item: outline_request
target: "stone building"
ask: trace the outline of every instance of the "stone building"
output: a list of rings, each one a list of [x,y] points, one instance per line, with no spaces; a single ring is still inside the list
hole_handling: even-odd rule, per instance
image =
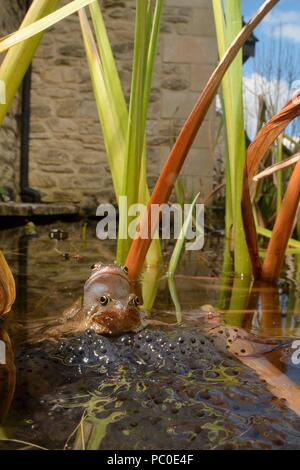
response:
[[[29,185],[41,192],[43,202],[80,202],[88,197],[95,200],[110,201],[114,200],[112,184],[96,109],[77,15],[73,15],[47,31],[33,61],[31,100],[30,157]],[[165,0],[165,4],[147,123],[147,153],[149,184],[152,188],[178,132],[217,61],[217,49],[211,0]],[[100,0],[101,5],[125,93],[128,98],[130,88],[133,47],[134,19],[134,0]],[[184,182],[190,194],[200,191],[204,195],[212,188],[214,150],[214,111],[212,107],[196,138],[182,173]],[[20,113],[19,98],[17,97],[0,132],[0,187],[10,187],[14,198],[19,199],[19,146],[18,123],[21,118]],[[20,6],[23,2],[15,0],[0,0],[1,10],[1,36],[16,29],[18,23],[24,12]]]

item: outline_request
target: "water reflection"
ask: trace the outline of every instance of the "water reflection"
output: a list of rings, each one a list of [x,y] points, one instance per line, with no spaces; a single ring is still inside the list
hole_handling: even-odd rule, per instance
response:
[[[19,313],[21,319],[26,319],[28,311],[28,303],[27,299],[28,293],[28,245],[30,238],[27,234],[21,234],[18,241],[18,269],[16,277],[16,285],[17,289],[16,302],[16,306]]]
[[[253,283],[252,279],[233,276],[231,270],[230,253],[225,260],[222,273],[223,245],[219,239],[210,238],[207,242],[205,251],[202,256],[193,257],[189,252],[183,259],[178,275],[170,280],[162,273],[149,269],[144,272],[143,292],[144,302],[157,319],[174,323],[176,312],[181,331],[199,324],[200,306],[209,304],[220,313],[220,320],[254,334],[264,340],[275,339],[282,341],[283,346],[261,357],[249,358],[247,365],[271,380],[281,380],[281,385],[286,383],[293,399],[297,404],[296,394],[300,391],[291,381],[299,383],[299,369],[290,364],[290,349],[284,346],[286,338],[291,345],[291,338],[300,336],[300,305],[299,300],[300,258],[296,257],[293,269],[289,259],[289,278],[273,285],[261,283]],[[94,226],[85,227],[84,237],[77,226],[67,226],[69,240],[49,240],[49,227],[38,228],[39,238],[31,239],[16,230],[0,235],[10,264],[13,268],[17,282],[17,300],[8,321],[15,348],[19,349],[17,338],[26,330],[27,323],[42,321],[48,323],[52,318],[61,316],[64,309],[68,307],[81,295],[83,284],[90,272],[90,266],[97,260],[112,262],[115,248],[113,243],[101,243],[94,237]],[[29,365],[26,358],[23,366],[16,351],[19,378],[17,394],[23,398],[26,391],[31,400],[52,391],[57,363],[49,364],[46,359],[34,356]],[[94,422],[79,417],[75,447],[80,448],[98,447],[107,426],[114,422],[116,411],[113,407],[113,412]],[[10,341],[3,329],[1,335],[7,345],[8,362],[0,371],[0,411],[2,418],[7,412],[11,403],[15,385],[15,371]],[[23,416],[23,400],[12,408]],[[66,382],[62,370],[61,382],[57,381],[57,390]],[[79,387],[76,383],[69,393],[78,392]],[[274,390],[274,394],[282,393],[282,389]],[[81,383],[85,394],[86,384]],[[118,406],[123,403],[121,394]],[[42,425],[45,417],[41,412]],[[118,386],[120,380],[113,378]],[[20,387],[23,379],[26,383]],[[21,329],[14,327],[21,324]]]

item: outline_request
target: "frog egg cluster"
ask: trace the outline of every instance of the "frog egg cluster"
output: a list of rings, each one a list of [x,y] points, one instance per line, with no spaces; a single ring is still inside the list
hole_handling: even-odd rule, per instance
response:
[[[149,365],[160,365],[167,369],[171,368],[184,373],[188,370],[194,367],[201,368],[201,364],[203,356],[208,360],[213,352],[215,351],[208,339],[201,335],[194,335],[188,332],[178,333],[173,336],[168,336],[160,331],[146,331],[146,330],[134,336],[133,347],[136,359],[140,358]]]
[[[189,370],[204,369],[218,353],[208,338],[202,335],[198,335],[187,332],[176,333],[172,336],[157,330],[147,330],[134,334],[126,334],[116,338],[111,338],[98,335],[93,330],[89,330],[84,333],[71,338],[62,340],[55,346],[49,344],[48,355],[59,359],[64,365],[77,366],[83,368],[91,366],[117,366],[125,364],[139,368],[162,368],[175,370],[179,373],[186,374]]]
[[[103,336],[99,336],[92,330],[88,330],[83,334],[67,339],[62,340],[59,344],[57,350],[50,348],[49,352],[51,356],[57,357],[59,359],[66,365],[71,365],[75,366],[80,365],[92,366],[97,365],[106,365],[115,361],[118,355],[116,349],[109,339]]]
[[[253,371],[235,359],[217,350],[209,338],[195,331],[169,328],[168,330],[149,329],[133,334],[125,334],[119,337],[106,337],[98,335],[92,330],[81,334],[63,339],[56,343],[50,342],[22,350],[16,357],[18,383],[15,398],[15,402],[21,415],[34,417],[35,426],[26,437],[28,442],[50,443],[50,448],[59,448],[65,444],[66,435],[70,435],[82,417],[83,410],[88,410],[99,421],[117,413],[118,417],[109,424],[100,447],[104,449],[132,449],[136,448],[191,449],[227,448],[244,449],[300,448],[300,420],[278,399],[274,399],[264,384]]]

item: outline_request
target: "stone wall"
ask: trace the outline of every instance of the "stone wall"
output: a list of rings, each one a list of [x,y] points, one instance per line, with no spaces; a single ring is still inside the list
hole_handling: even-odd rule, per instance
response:
[[[44,201],[67,201],[80,202],[86,198],[104,201],[114,201],[112,184],[89,77],[77,16],[73,15],[47,32],[33,62],[32,109],[30,144],[30,185],[41,191]],[[149,183],[152,188],[178,132],[217,61],[217,53],[211,0],[165,0],[165,5],[147,124],[147,152]],[[130,85],[133,48],[134,18],[134,0],[100,0],[125,94],[128,99]],[[214,130],[214,113],[212,109],[205,121],[190,152],[182,174],[189,193],[207,193],[212,186]]]
[[[0,129],[0,200],[2,197],[2,188],[7,189],[10,197],[16,199],[19,191],[18,183],[19,165],[19,143],[20,141],[19,134],[20,100],[18,94],[11,107]],[[17,29],[24,14],[23,2],[20,0],[0,0],[0,37],[12,32]],[[0,55],[0,64],[4,56]]]

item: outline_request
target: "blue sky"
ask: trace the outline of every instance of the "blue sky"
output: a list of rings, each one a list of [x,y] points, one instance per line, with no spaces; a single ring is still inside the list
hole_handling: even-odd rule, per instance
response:
[[[255,34],[261,42],[257,44],[258,49],[262,43],[271,39],[278,42],[278,36],[281,35],[282,39],[282,44],[287,43],[291,43],[299,47],[300,51],[300,0],[280,0],[278,4],[273,9],[265,18],[255,31]],[[263,0],[242,0],[242,6],[244,18],[247,21],[256,10],[263,4]],[[249,75],[252,70],[253,61],[250,59],[244,68],[244,74]]]
[[[292,92],[299,88],[300,82],[300,0],[280,0],[276,6],[267,15],[254,32],[259,41],[256,46],[256,56],[255,61],[251,57],[244,66],[244,94],[245,124],[248,135],[253,139],[257,128],[257,112],[259,104],[258,96],[263,95],[271,109],[279,110],[290,97]],[[247,22],[264,2],[264,0],[242,0],[242,13]],[[299,137],[299,133],[290,128],[290,133]],[[300,129],[300,125],[296,129]]]

